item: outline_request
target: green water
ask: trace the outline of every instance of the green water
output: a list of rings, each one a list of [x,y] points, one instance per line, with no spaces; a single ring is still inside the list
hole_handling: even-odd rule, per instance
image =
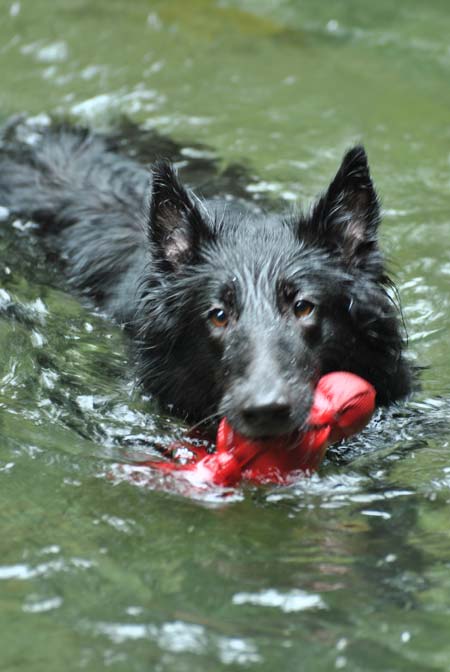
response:
[[[147,158],[152,146],[179,160],[192,184],[268,201],[307,202],[330,180],[344,149],[357,140],[365,143],[386,214],[382,237],[401,294],[413,358],[424,367],[422,392],[371,426],[351,444],[346,457],[326,463],[320,475],[289,488],[241,488],[228,498],[213,496],[190,499],[177,493],[128,481],[117,466],[126,451],[168,441],[181,430],[171,418],[158,416],[137,392],[127,374],[127,344],[124,335],[91,307],[70,295],[55,263],[35,240],[30,224],[6,221],[0,229],[0,671],[39,672],[108,669],[127,672],[296,671],[446,671],[450,669],[450,457],[449,453],[450,369],[448,350],[450,255],[450,6],[447,1],[281,0],[21,0],[0,0],[0,122],[17,113],[62,115],[120,135],[124,150]]]

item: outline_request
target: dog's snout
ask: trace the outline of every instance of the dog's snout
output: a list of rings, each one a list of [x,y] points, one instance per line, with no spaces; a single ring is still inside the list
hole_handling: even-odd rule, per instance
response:
[[[277,330],[280,326],[277,321],[271,323],[270,330],[262,323],[258,331],[260,338],[251,337],[247,334],[246,347],[241,355],[242,365],[230,379],[230,384],[224,396],[221,410],[236,431],[247,438],[254,439],[272,438],[288,434],[302,427],[310,408],[311,394],[307,363],[304,362],[301,374],[292,364],[292,351],[289,339],[280,336]],[[246,335],[245,330],[241,337]]]
[[[283,420],[289,417],[289,415],[291,408],[288,402],[283,400],[280,400],[261,404],[256,403],[246,406],[242,410],[242,414],[246,421],[251,423],[263,420],[268,421],[274,421]]]
[[[283,395],[275,397],[274,395],[268,396],[267,395],[250,399],[242,406],[242,415],[249,421],[264,417],[273,419],[282,418],[288,415],[291,409],[287,396]]]
[[[264,393],[248,398],[241,408],[241,417],[247,433],[254,436],[274,435],[289,431],[291,428],[291,421],[292,407],[286,393],[282,392],[276,393]]]

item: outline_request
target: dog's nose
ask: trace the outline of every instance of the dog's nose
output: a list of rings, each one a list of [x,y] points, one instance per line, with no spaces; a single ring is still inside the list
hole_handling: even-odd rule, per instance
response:
[[[271,436],[286,433],[292,429],[291,406],[287,397],[283,394],[278,396],[270,395],[265,395],[248,401],[241,409],[241,415],[244,425],[246,433],[251,436]]]

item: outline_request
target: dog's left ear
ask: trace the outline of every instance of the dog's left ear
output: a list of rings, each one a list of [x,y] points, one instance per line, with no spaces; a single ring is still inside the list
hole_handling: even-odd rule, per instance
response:
[[[182,265],[195,261],[201,242],[210,239],[212,235],[206,221],[207,214],[202,211],[201,204],[181,183],[172,165],[165,161],[157,161],[152,168],[152,176],[149,221],[149,235],[155,256],[167,270],[178,270]]]
[[[377,231],[380,219],[380,211],[378,198],[370,176],[366,152],[362,146],[357,146],[347,152],[335,177],[326,192],[314,206],[309,224],[311,235],[341,255],[345,261],[354,263],[366,259],[368,254],[377,248]]]

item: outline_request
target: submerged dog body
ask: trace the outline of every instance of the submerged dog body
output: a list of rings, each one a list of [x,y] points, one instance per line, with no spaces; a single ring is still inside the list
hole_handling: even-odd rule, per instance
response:
[[[307,215],[266,215],[218,200],[203,202],[183,186],[171,166],[165,162],[155,163],[150,174],[144,167],[109,150],[104,140],[81,131],[49,130],[31,147],[15,141],[4,147],[0,156],[0,204],[41,224],[65,262],[71,281],[129,329],[137,349],[137,372],[143,387],[180,415],[196,420],[224,415],[237,430],[248,437],[276,436],[303,426],[311,406],[315,384],[322,375],[339,369],[356,373],[374,385],[380,405],[389,403],[408,394],[412,377],[404,356],[397,308],[386,292],[390,284],[377,241],[379,206],[363,148],[357,146],[346,154],[335,178]]]

